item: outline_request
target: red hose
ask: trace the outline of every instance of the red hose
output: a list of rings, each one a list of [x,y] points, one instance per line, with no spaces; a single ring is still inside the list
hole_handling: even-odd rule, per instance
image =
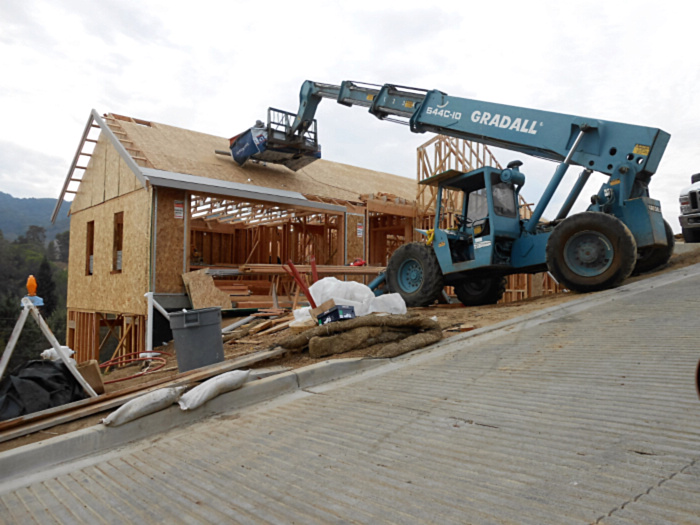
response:
[[[102,384],[109,384],[129,380],[140,376],[158,371],[167,364],[167,360],[162,355],[166,355],[172,358],[172,354],[167,352],[158,351],[157,353],[161,355],[153,357],[143,357],[129,358],[127,357],[141,354],[143,352],[135,352],[123,355],[109,360],[99,365],[100,368],[106,368],[112,366],[118,366],[140,361],[154,361],[160,363],[157,367],[122,378],[105,381]]]

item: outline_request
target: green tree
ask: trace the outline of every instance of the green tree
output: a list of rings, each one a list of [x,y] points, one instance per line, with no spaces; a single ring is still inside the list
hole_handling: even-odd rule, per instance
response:
[[[62,308],[57,308],[46,321],[57,340],[63,345],[66,341],[67,315],[67,311],[65,307]]]
[[[55,241],[50,241],[47,246],[47,248],[46,252],[47,256],[50,261],[54,261],[58,260],[58,249]]]
[[[38,226],[34,225],[30,225],[27,230],[25,237],[27,243],[36,245],[44,247],[46,240],[46,232],[45,228]]]
[[[57,298],[56,285],[53,276],[53,272],[51,266],[47,257],[45,256],[40,264],[38,272],[35,276],[37,283],[37,295],[43,299],[44,305],[42,308],[42,312],[45,317],[49,317],[53,313],[57,306]]]
[[[56,234],[55,239],[58,251],[58,256],[57,260],[61,262],[68,263],[69,247],[69,243],[70,231],[68,230],[62,233]]]

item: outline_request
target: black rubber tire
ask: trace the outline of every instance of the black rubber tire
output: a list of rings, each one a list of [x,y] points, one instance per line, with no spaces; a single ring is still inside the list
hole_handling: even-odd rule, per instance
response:
[[[491,278],[466,279],[454,284],[454,289],[457,296],[461,303],[465,306],[475,306],[492,304],[496,304],[502,297],[505,292],[507,281],[504,277],[495,277]]]
[[[665,265],[669,260],[673,253],[675,242],[674,233],[669,223],[664,220],[665,230],[667,242],[667,246],[663,247],[655,247],[639,249],[638,256],[635,267],[633,271],[633,275],[637,275],[643,273],[648,272]]]
[[[688,229],[682,228],[682,233],[685,243],[695,243],[700,242],[700,229]]]
[[[623,283],[631,274],[635,266],[637,255],[636,242],[628,227],[614,216],[598,212],[583,212],[567,218],[557,226],[549,237],[546,248],[546,257],[548,269],[558,282],[570,290],[580,292],[589,292],[613,288]],[[566,258],[565,251],[568,247],[574,249],[577,245],[568,246],[569,241],[576,242],[578,235],[587,234],[613,253],[611,258],[604,258],[599,249],[593,250],[593,254],[598,256],[590,265],[589,275],[585,275],[571,267]],[[595,266],[601,258],[604,266],[597,274]]]
[[[399,293],[409,307],[426,306],[435,302],[441,294],[444,287],[443,276],[436,256],[432,248],[422,243],[415,242],[400,246],[392,255],[387,266],[386,275],[387,284],[390,292]],[[420,270],[420,281],[416,290],[409,290],[402,286],[399,276],[399,272],[404,263],[415,264]]]

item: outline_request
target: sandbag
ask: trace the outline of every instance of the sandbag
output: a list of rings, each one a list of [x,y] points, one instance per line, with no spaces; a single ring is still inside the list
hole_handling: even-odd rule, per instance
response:
[[[224,393],[240,388],[248,379],[250,371],[233,370],[210,379],[202,383],[183,395],[178,402],[179,406],[183,411],[196,409],[208,401]]]
[[[126,403],[117,410],[101,421],[105,426],[118,426],[155,412],[159,411],[168,407],[177,401],[186,387],[185,386],[160,389],[143,395]]]

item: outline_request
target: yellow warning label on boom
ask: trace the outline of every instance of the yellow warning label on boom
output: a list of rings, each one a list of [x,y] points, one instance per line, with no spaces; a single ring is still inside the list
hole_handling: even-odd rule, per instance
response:
[[[641,155],[648,156],[648,155],[650,151],[650,147],[648,146],[636,144],[632,152],[636,155]]]

